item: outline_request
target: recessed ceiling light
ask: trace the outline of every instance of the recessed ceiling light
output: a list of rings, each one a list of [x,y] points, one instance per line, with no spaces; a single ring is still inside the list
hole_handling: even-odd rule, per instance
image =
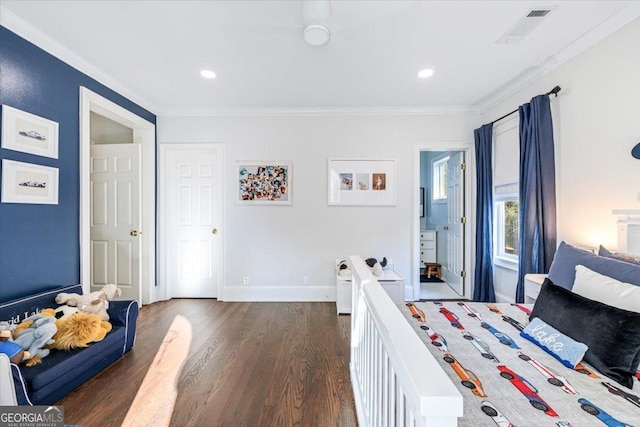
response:
[[[418,77],[423,79],[426,78],[430,77],[434,74],[434,70],[432,69],[424,69],[420,71],[419,70]]]
[[[202,77],[210,79],[214,79],[216,77],[216,73],[210,70],[201,70],[200,74],[201,74]]]

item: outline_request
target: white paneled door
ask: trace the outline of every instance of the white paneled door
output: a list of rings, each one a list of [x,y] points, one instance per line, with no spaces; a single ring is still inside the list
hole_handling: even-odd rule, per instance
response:
[[[222,245],[220,225],[221,215],[221,154],[218,149],[204,146],[199,148],[181,147],[174,145],[164,151],[166,168],[165,175],[166,180],[167,240],[163,246],[166,251],[166,270],[171,297],[194,298],[217,298],[221,273],[220,260]]]
[[[140,144],[91,145],[91,186],[90,190],[91,210],[91,291],[99,290],[106,284],[114,284],[123,290],[122,298],[140,301],[141,261],[140,227],[141,221],[140,157],[141,149]]]
[[[458,152],[450,157],[447,166],[447,205],[448,219],[446,228],[447,264],[444,269],[444,278],[447,284],[456,292],[460,295],[464,294],[464,229],[465,225],[464,192],[464,152]]]

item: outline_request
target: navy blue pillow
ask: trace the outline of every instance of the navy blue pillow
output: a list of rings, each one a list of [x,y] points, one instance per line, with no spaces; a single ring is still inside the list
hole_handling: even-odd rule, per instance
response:
[[[629,388],[633,387],[633,377],[640,363],[640,313],[620,309],[581,296],[554,284],[547,278],[544,282],[529,319],[537,317],[569,337],[587,345],[588,349],[583,359],[604,375]]]
[[[640,266],[632,263],[620,261],[616,259],[599,256],[590,252],[576,248],[562,241],[557,249],[549,271],[548,277],[553,283],[566,289],[571,290],[575,280],[575,265],[583,265],[591,270],[610,277],[620,281],[635,285],[640,286]]]

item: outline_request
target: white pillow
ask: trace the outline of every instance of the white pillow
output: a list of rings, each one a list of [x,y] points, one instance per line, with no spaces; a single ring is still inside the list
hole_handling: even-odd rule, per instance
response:
[[[630,311],[640,313],[640,286],[638,286],[619,281],[591,270],[581,265],[576,265],[575,269],[576,273],[574,285],[572,291],[582,296],[611,306]]]

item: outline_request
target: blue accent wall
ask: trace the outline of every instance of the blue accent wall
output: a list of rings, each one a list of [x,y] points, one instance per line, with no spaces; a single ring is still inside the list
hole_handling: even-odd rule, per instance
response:
[[[53,159],[0,148],[0,158],[59,168],[59,205],[14,204],[0,203],[0,302],[63,285],[72,285],[80,283],[79,206],[79,145],[79,89],[82,85],[152,123],[156,124],[156,116],[5,28],[0,26],[0,103],[58,122],[59,126],[59,159]]]

